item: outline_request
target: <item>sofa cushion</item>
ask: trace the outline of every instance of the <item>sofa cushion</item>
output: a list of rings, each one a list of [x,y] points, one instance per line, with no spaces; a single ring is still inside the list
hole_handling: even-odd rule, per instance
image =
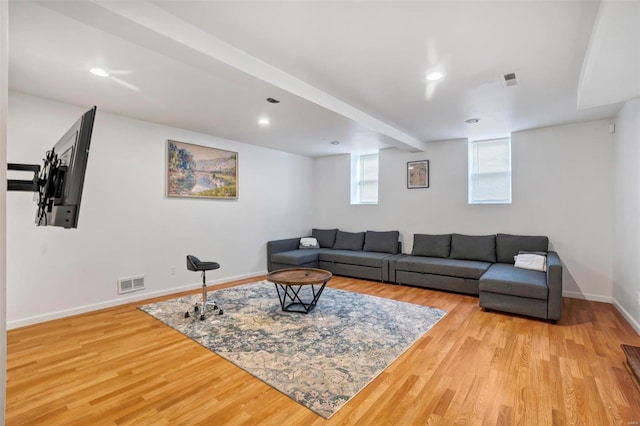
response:
[[[395,254],[399,253],[399,246],[398,242],[399,238],[399,231],[375,232],[377,231],[366,231],[363,250],[367,252],[375,252]]]
[[[453,233],[451,239],[451,251],[449,257],[455,259],[481,261],[494,263],[496,260],[496,235],[476,236],[465,235]]]
[[[418,234],[414,234],[413,249],[411,254],[415,256],[421,256],[445,258],[449,257],[451,245],[451,234],[436,235]]]
[[[496,237],[496,244],[497,262],[514,264],[514,256],[518,255],[520,251],[539,252],[547,252],[548,248],[548,237],[544,236],[526,236],[506,234],[502,234],[498,233]]]
[[[336,238],[337,229],[317,229],[313,228],[312,231],[312,237],[316,238],[321,248],[332,248]]]
[[[392,256],[387,253],[344,250],[337,250],[329,250],[319,253],[319,260],[321,261],[339,263],[382,268],[383,259]]]
[[[338,230],[336,234],[335,243],[334,241],[333,248],[336,249],[362,251],[364,241],[365,233],[363,232],[356,233],[346,232]]]
[[[486,273],[480,278],[479,287],[480,292],[488,292],[528,298],[547,300],[548,296],[547,278],[546,273],[537,271],[515,268],[514,266],[503,263],[497,263],[492,265]]]
[[[314,262],[318,260],[318,256],[320,252],[327,250],[328,249],[297,249],[294,250],[277,253],[271,255],[271,261],[282,264],[293,265],[297,266],[305,264],[310,262]]]
[[[492,263],[484,262],[430,257],[412,256],[405,256],[395,261],[395,271],[406,271],[424,273],[446,276],[474,279],[479,279],[488,269]]]

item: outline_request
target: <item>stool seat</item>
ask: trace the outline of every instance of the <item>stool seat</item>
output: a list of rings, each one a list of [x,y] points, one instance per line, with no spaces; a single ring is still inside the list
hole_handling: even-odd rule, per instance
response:
[[[187,259],[187,269],[193,271],[203,271],[219,269],[220,265],[216,262],[206,261],[201,261],[196,257],[188,254]]]

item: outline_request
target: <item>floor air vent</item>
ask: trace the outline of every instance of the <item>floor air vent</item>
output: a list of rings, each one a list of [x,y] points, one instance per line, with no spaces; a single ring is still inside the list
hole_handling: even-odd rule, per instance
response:
[[[126,278],[122,278],[118,280],[118,293],[121,294],[128,293],[144,289],[145,287],[143,274],[138,276]]]

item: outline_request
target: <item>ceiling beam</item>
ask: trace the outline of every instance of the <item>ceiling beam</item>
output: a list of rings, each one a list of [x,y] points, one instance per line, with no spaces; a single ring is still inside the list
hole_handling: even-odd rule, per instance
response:
[[[608,1],[601,2],[581,70],[577,94],[577,105],[578,109],[590,108],[619,103],[640,96],[640,1]]]
[[[425,143],[402,131],[311,85],[287,73],[276,67],[253,56],[200,29],[193,25],[180,19],[157,6],[148,2],[106,2],[94,0],[93,3],[106,10],[174,42],[205,55],[252,76],[282,89],[354,121],[380,134],[386,142],[398,148],[412,152],[422,152],[425,148]]]

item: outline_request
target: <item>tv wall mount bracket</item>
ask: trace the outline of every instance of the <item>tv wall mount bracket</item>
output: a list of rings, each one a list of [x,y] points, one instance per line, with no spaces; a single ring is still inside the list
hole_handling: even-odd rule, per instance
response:
[[[34,175],[32,180],[27,180],[7,179],[7,191],[15,191],[38,192],[40,185],[40,180],[39,176],[41,168],[40,165],[10,163],[9,163],[7,164],[8,170],[29,172],[33,172]]]

